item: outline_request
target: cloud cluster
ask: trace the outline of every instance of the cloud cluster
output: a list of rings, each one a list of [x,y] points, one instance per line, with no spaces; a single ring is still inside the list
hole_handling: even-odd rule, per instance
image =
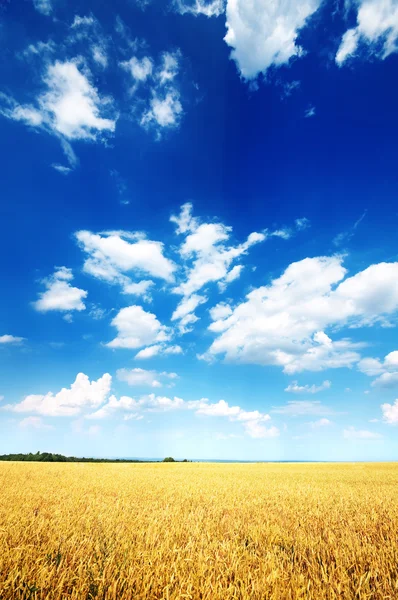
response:
[[[65,267],[61,267],[56,270],[52,276],[42,281],[47,290],[39,294],[39,299],[33,305],[37,311],[41,312],[56,311],[61,311],[65,312],[85,310],[86,306],[83,301],[88,295],[87,291],[74,287],[70,283],[73,278],[72,270]]]
[[[170,373],[166,372],[161,372],[159,373],[153,370],[147,370],[140,368],[136,368],[132,369],[119,369],[117,372],[117,378],[131,386],[147,386],[157,388],[167,385],[170,387],[170,382],[178,378],[177,374],[173,372]]]
[[[64,388],[56,394],[49,392],[44,395],[27,395],[21,403],[4,406],[4,410],[9,410],[18,413],[30,413],[53,417],[62,416],[72,416],[80,414],[85,409],[92,409],[98,407],[104,403],[110,392],[112,378],[109,374],[105,374],[96,381],[90,381],[87,375],[79,373],[70,388]]]
[[[151,56],[138,57],[134,55],[128,60],[120,62],[120,66],[129,76],[129,89],[131,98],[138,99],[145,109],[139,111],[138,120],[142,127],[155,130],[159,140],[163,129],[178,127],[183,113],[181,101],[181,95],[178,82],[178,75],[180,70],[181,54],[178,50],[174,52],[163,52],[157,64]]]
[[[279,436],[279,430],[274,426],[268,427],[264,424],[270,420],[270,416],[259,411],[247,411],[238,406],[231,406],[224,400],[211,404],[207,398],[190,401],[186,401],[178,397],[157,396],[153,393],[136,398],[122,395],[119,400],[115,395],[110,395],[112,381],[112,377],[106,373],[96,381],[90,381],[87,375],[79,373],[70,388],[65,388],[56,394],[50,392],[45,395],[30,395],[26,397],[19,403],[6,405],[1,409],[19,413],[28,413],[32,415],[21,422],[21,426],[43,427],[47,426],[35,415],[55,417],[66,417],[81,415],[90,420],[97,420],[106,419],[116,415],[123,415],[125,421],[132,419],[138,420],[142,419],[145,413],[155,413],[179,410],[192,411],[197,417],[211,417],[226,418],[232,422],[241,423],[247,435],[253,438],[270,438]],[[118,370],[118,378],[130,385],[149,385],[153,387],[159,387],[157,377],[162,377],[168,380],[173,380],[178,376],[174,373],[157,373],[140,369],[126,370]]]
[[[314,394],[330,388],[332,383],[329,380],[325,380],[321,385],[317,386],[315,384],[309,385],[300,386],[297,381],[294,381],[286,387],[284,391],[292,393],[300,394],[305,393]]]
[[[1,99],[0,113],[13,120],[20,121],[33,128],[43,128],[57,136],[62,136],[69,140],[95,140],[106,134],[113,133],[115,129],[117,117],[112,101],[109,97],[101,96],[90,81],[91,76],[86,67],[83,71],[77,60],[64,61],[57,61],[53,64],[49,64],[43,77],[44,92],[37,97],[33,105],[22,105],[12,98],[3,95]]]
[[[146,311],[141,306],[135,305],[121,309],[112,321],[112,325],[117,329],[117,337],[106,345],[110,348],[114,348],[137,349],[146,346],[150,346],[158,342],[165,342],[169,340],[170,336],[169,330],[166,326],[162,325],[154,314]]]
[[[340,66],[344,64],[349,58],[357,55],[362,45],[369,55],[374,55],[382,59],[398,51],[398,6],[396,0],[356,0],[353,5],[358,6],[357,19],[357,25],[345,32],[336,55],[336,63]]]
[[[155,283],[149,279],[139,279],[148,276],[171,282],[174,278],[174,273],[177,267],[172,261],[164,256],[164,248],[163,243],[146,239],[145,235],[141,233],[118,231],[103,232],[98,234],[82,230],[75,234],[78,244],[87,256],[83,268],[85,272],[97,278],[110,283],[116,283],[122,286],[124,294],[140,296],[146,299],[150,298],[149,290]],[[131,275],[135,276],[138,281],[132,281]]]
[[[358,369],[362,372],[369,376],[379,376],[371,383],[372,387],[388,389],[398,387],[398,351],[394,351],[387,354],[382,362],[376,358],[363,358],[358,364]]]
[[[224,39],[227,44],[233,48],[231,56],[235,61],[241,76],[247,80],[255,79],[260,73],[265,74],[271,66],[278,67],[289,62],[291,58],[302,54],[303,50],[297,42],[299,31],[305,26],[309,19],[318,9],[321,4],[321,0],[278,0],[271,2],[265,2],[261,0],[228,0],[226,11],[226,21],[227,33]]]
[[[393,404],[385,403],[381,405],[383,419],[386,423],[395,425],[398,424],[398,400],[397,398]]]
[[[240,276],[242,265],[231,265],[246,254],[252,246],[265,240],[267,234],[254,232],[250,234],[246,241],[234,246],[229,243],[232,233],[232,228],[220,223],[201,223],[199,219],[192,216],[192,203],[182,205],[180,215],[173,215],[170,220],[176,225],[176,232],[180,235],[185,235],[185,240],[180,244],[179,253],[184,265],[184,276],[172,291],[177,294],[181,294],[183,298],[173,313],[172,320],[178,321],[182,333],[190,330],[190,326],[198,319],[193,312],[199,305],[207,302],[207,297],[196,293],[210,283],[217,283],[221,292],[227,285]]]
[[[291,374],[306,370],[319,371],[329,368],[351,367],[361,359],[358,350],[363,346],[346,338],[334,340],[323,331],[328,328],[334,332],[343,327],[362,327],[376,324],[389,325],[388,318],[398,310],[398,263],[382,263],[373,265],[351,277],[345,278],[347,272],[343,265],[343,256],[307,258],[291,264],[279,278],[275,279],[268,285],[255,289],[248,294],[245,301],[239,304],[222,318],[216,318],[208,329],[218,335],[203,358],[211,359],[222,354],[228,361],[281,366],[286,373]]]

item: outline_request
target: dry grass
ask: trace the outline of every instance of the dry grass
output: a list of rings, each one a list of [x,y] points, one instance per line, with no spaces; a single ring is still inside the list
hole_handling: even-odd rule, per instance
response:
[[[1,600],[32,599],[168,599],[185,598],[213,600],[250,599],[257,600],[357,598],[398,599],[398,464],[329,465],[325,464],[161,464],[147,465],[0,463],[0,596]]]

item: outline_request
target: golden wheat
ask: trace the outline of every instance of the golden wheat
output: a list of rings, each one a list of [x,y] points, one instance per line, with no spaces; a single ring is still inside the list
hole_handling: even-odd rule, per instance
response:
[[[0,599],[104,599],[108,600],[200,598],[207,600],[248,599],[258,600],[359,598],[398,599],[398,464],[202,464],[198,463],[144,464],[98,464],[0,463]]]

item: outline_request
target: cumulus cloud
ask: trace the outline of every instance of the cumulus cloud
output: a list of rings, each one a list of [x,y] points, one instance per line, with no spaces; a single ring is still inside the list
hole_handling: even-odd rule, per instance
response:
[[[298,394],[305,393],[314,394],[330,388],[332,383],[326,379],[321,385],[317,386],[315,384],[311,385],[300,386],[297,381],[294,381],[286,387],[284,391]]]
[[[150,298],[149,289],[154,283],[150,280],[132,281],[128,275],[134,275],[138,278],[143,275],[149,275],[167,281],[173,281],[176,265],[164,255],[163,243],[146,239],[145,235],[141,233],[118,231],[104,232],[97,234],[83,230],[77,232],[75,236],[80,247],[87,255],[83,268],[85,272],[97,278],[112,284],[117,283],[123,287],[123,293]]]
[[[343,256],[305,258],[290,265],[283,274],[268,285],[255,289],[248,294],[245,301],[237,305],[228,316],[216,319],[208,328],[217,335],[205,356],[210,359],[223,354],[227,360],[240,362],[281,366],[286,373],[291,374],[305,370],[318,371],[329,368],[351,367],[360,360],[359,350],[363,345],[345,338],[334,340],[323,330],[332,327],[334,332],[343,327],[362,327],[388,323],[387,317],[398,310],[398,263],[382,263],[373,265],[351,277],[345,278],[347,272],[342,264]]]
[[[176,232],[180,235],[186,235],[179,249],[179,253],[184,265],[184,277],[174,289],[174,293],[181,294],[183,298],[173,315],[173,320],[180,320],[183,331],[189,330],[188,326],[197,320],[194,311],[199,305],[207,301],[207,298],[196,293],[206,285],[212,283],[218,283],[222,292],[230,282],[239,277],[242,268],[241,264],[232,266],[234,261],[245,255],[252,246],[266,239],[266,234],[254,232],[249,235],[246,241],[235,246],[228,244],[232,234],[232,228],[219,223],[201,223],[199,219],[192,216],[192,203],[182,205],[180,215],[173,215],[170,220],[177,225]]]
[[[134,305],[121,309],[112,321],[112,325],[117,328],[117,337],[107,344],[108,347],[113,348],[137,349],[144,346],[149,346],[157,342],[164,342],[168,340],[170,336],[168,328],[162,325],[154,314],[145,311],[141,306]]]
[[[59,392],[55,394],[50,392],[44,395],[28,395],[19,404],[10,404],[5,406],[3,410],[9,410],[18,413],[35,413],[44,416],[50,416],[54,417],[63,416],[72,416],[80,413],[85,409],[98,407],[105,402],[110,392],[112,377],[106,373],[96,381],[90,381],[87,375],[79,373],[70,388],[64,388]]]
[[[386,423],[396,425],[394,424],[398,424],[398,400],[397,398],[393,404],[385,403],[381,405],[383,419]]]
[[[170,384],[170,382],[178,378],[177,373],[159,372],[161,373],[151,370],[147,370],[139,368],[135,368],[133,369],[119,369],[117,372],[117,378],[121,381],[127,382],[129,386],[138,386],[161,387],[165,384]]]
[[[92,141],[103,141],[114,133],[118,116],[112,98],[101,95],[93,84],[91,74],[86,64],[80,59],[50,62],[48,58],[45,62],[45,69],[41,82],[42,91],[31,104],[21,104],[15,98],[0,93],[0,115],[13,120],[18,121],[33,129],[42,130],[56,137],[60,142],[70,166],[65,166],[54,163],[53,167],[64,175],[69,173],[71,169],[76,167],[78,161],[69,141],[79,140]],[[98,47],[95,52],[98,59],[100,57]]]
[[[129,415],[134,413],[134,418],[143,413],[169,412],[178,410],[193,411],[197,416],[226,418],[231,421],[241,423],[248,436],[254,438],[270,438],[279,436],[279,430],[274,426],[268,427],[264,424],[270,420],[270,416],[258,411],[247,411],[238,406],[231,406],[224,400],[211,404],[207,398],[190,401],[186,401],[176,396],[172,398],[165,396],[157,396],[152,393],[136,399],[128,396],[123,396],[118,400],[115,396],[111,396],[106,404],[86,417],[90,419],[104,419],[119,412]]]
[[[372,387],[381,388],[394,388],[398,386],[398,351],[393,351],[386,355],[383,361],[378,360],[380,359],[370,357],[362,359],[358,364],[358,369],[362,372],[369,376],[379,376],[371,383]]]
[[[384,436],[378,433],[365,430],[359,430],[354,427],[349,427],[343,430],[343,438],[350,440],[365,440],[380,439]]]
[[[179,50],[172,52],[163,52],[157,62],[150,56],[139,57],[134,54],[130,59],[121,62],[120,66],[129,76],[129,91],[134,100],[133,109],[139,115],[138,120],[142,127],[154,130],[159,140],[164,129],[178,127],[183,113],[183,108],[181,102],[180,86],[178,82],[178,77],[180,69],[181,54]],[[143,105],[143,110],[137,110]]]
[[[48,65],[43,81],[47,90],[37,98],[36,105],[21,105],[11,98],[5,99],[3,94],[0,111],[4,116],[22,122],[34,128],[43,127],[54,134],[63,136],[70,140],[95,140],[105,134],[113,133],[116,125],[117,116],[114,110],[112,100],[108,97],[101,97],[95,87],[90,83],[86,67],[84,74],[76,61],[57,62]]]
[[[194,16],[203,15],[207,17],[216,17],[221,15],[225,10],[225,6],[226,0],[174,0],[174,4],[176,11],[183,15],[186,14],[190,14]]]
[[[342,40],[336,55],[336,63],[340,66],[344,64],[349,58],[359,54],[362,48],[368,54],[383,59],[398,51],[398,6],[396,0],[356,0],[353,6],[358,6],[357,21],[356,27],[347,30],[343,36]]]
[[[289,62],[292,57],[303,55],[303,49],[298,45],[297,40],[299,32],[306,24],[311,16],[316,12],[321,4],[321,0],[276,0],[272,2],[265,2],[261,0],[228,0],[226,11],[226,21],[227,33],[224,40],[232,49],[231,56],[235,61],[242,77],[247,80],[254,79],[261,73],[265,74],[271,66],[278,67]]]
[[[24,341],[25,338],[11,335],[9,334],[5,334],[0,336],[0,345],[19,344]]]
[[[137,359],[146,360],[158,355],[163,352],[163,345],[159,344],[154,344],[156,345],[149,346],[141,350],[135,355],[135,359]]]
[[[65,312],[85,310],[86,306],[83,301],[88,295],[87,291],[74,287],[69,283],[73,279],[72,270],[65,267],[59,267],[50,278],[42,280],[47,290],[39,294],[39,299],[33,305],[37,311],[41,312],[56,311],[63,311]]]

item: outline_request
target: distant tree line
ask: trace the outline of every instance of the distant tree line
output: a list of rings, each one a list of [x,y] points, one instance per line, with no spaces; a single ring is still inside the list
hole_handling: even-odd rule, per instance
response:
[[[69,457],[59,454],[44,452],[43,453],[39,452],[25,454],[21,453],[17,454],[12,454],[0,455],[0,461],[13,461],[36,462],[62,462],[107,463],[128,463],[177,462],[171,457],[167,457],[162,461],[148,461],[136,459],[117,459],[95,458],[88,458],[84,457],[80,458],[69,456]],[[181,462],[191,462],[185,459]]]

